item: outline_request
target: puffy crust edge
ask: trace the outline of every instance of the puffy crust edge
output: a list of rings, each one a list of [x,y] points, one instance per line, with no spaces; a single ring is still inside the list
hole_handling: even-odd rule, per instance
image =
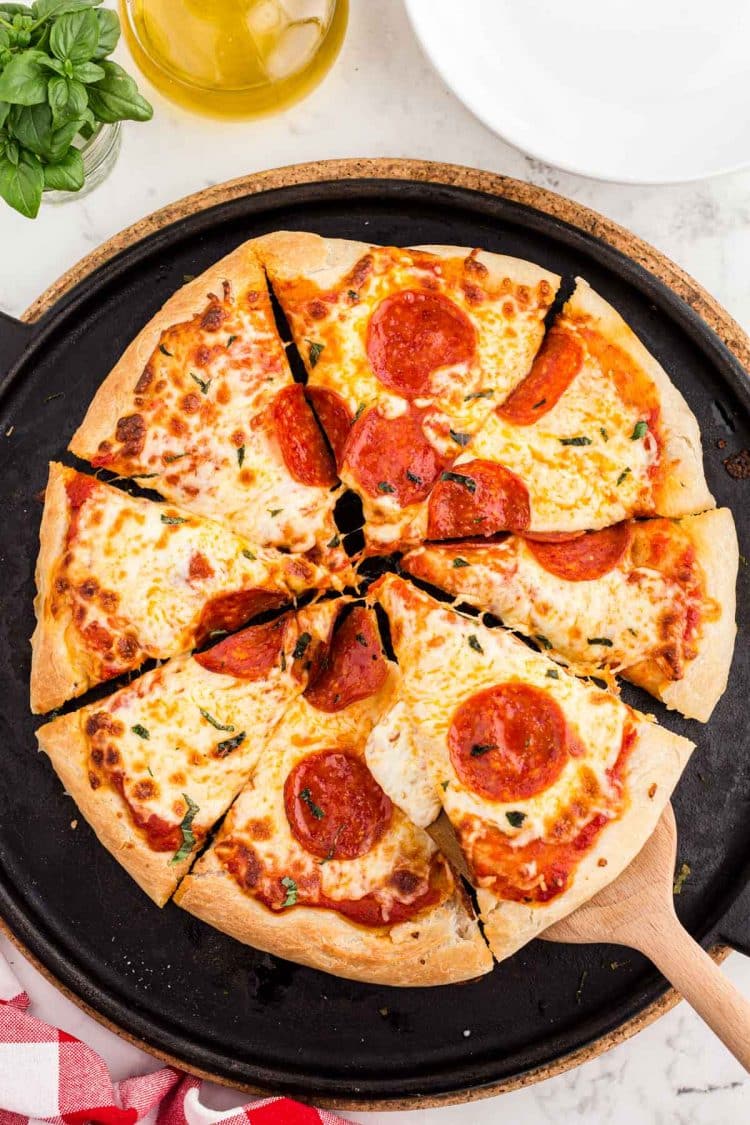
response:
[[[76,455],[89,461],[95,456],[101,441],[110,439],[114,433],[118,419],[132,406],[133,389],[165,330],[190,319],[203,309],[209,292],[220,293],[223,281],[228,281],[235,287],[256,287],[264,292],[267,288],[264,273],[249,241],[240,246],[175,293],[135,337],[98,389],[81,424],[73,435],[68,448]]]
[[[515,284],[534,287],[544,280],[551,286],[547,305],[551,305],[561,282],[561,277],[531,261],[483,250],[476,252],[469,248],[450,245],[417,245],[413,249],[447,259],[472,257],[486,267],[494,281],[500,281],[509,277]]]
[[[579,865],[570,891],[544,905],[535,907],[498,899],[490,892],[480,888],[477,892],[486,937],[495,956],[500,960],[508,957],[555,922],[570,914],[605,886],[613,882],[638,853],[652,833],[694,747],[693,743],[642,718],[638,725],[638,739],[631,753],[626,783],[631,805],[619,819],[606,828]],[[656,789],[652,798],[648,792],[654,784]],[[601,859],[607,860],[605,867],[598,866]]]
[[[65,789],[102,844],[158,906],[162,906],[172,894],[179,880],[189,868],[193,857],[188,855],[181,863],[170,866],[170,853],[153,851],[130,822],[124,803],[116,792],[107,787],[92,789],[88,779],[87,760],[87,742],[82,726],[87,713],[85,709],[63,716],[43,726],[36,732],[40,747],[48,756]]]
[[[50,613],[49,604],[56,565],[63,554],[66,534],[69,522],[69,507],[64,481],[74,473],[57,462],[51,462],[39,535],[40,545],[35,574],[37,592],[34,601],[36,624],[31,640],[32,655],[30,685],[30,703],[33,714],[45,713],[59,706],[68,699],[81,694],[91,686],[84,669],[74,662],[66,637],[70,623],[70,615],[67,610],[56,618]]]
[[[697,513],[716,506],[705,480],[700,432],[697,420],[683,397],[664,370],[626,323],[619,313],[581,278],[576,278],[576,287],[563,312],[593,318],[600,333],[625,351],[646,373],[656,386],[659,395],[665,443],[661,479],[656,488],[656,514],[668,517],[677,517]]]
[[[274,913],[242,890],[220,863],[212,850],[202,857],[177,890],[174,901],[190,913],[241,942],[270,953],[345,978],[395,986],[425,986],[454,983],[472,979],[491,970],[493,962],[475,920],[469,916],[457,890],[446,903],[415,920],[386,929],[372,930],[352,923],[334,911],[297,906],[286,912]],[[420,937],[411,937],[418,929]]]
[[[333,287],[343,279],[363,256],[373,249],[372,244],[351,240],[326,238],[309,232],[278,231],[258,238],[253,243],[272,282],[289,283],[304,277],[314,281],[322,289]],[[473,256],[488,269],[493,279],[500,280],[509,277],[516,283],[533,287],[545,279],[551,287],[550,304],[561,281],[559,276],[529,261],[485,251],[480,251]],[[445,258],[466,257],[474,253],[472,248],[454,246],[422,245],[411,248]]]
[[[680,524],[689,534],[695,547],[697,559],[704,573],[706,598],[714,600],[719,610],[718,620],[705,622],[697,656],[687,667],[683,679],[669,683],[659,694],[666,706],[690,718],[706,722],[726,688],[733,657],[736,633],[736,585],[739,561],[739,550],[734,520],[730,509],[721,508],[683,519]]]

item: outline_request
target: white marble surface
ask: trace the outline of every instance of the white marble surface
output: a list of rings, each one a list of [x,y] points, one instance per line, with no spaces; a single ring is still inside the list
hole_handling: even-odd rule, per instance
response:
[[[249,123],[226,124],[190,117],[152,94],[157,114],[149,126],[126,125],[121,158],[106,184],[84,200],[45,210],[33,224],[0,207],[0,309],[17,315],[56,277],[87,252],[139,217],[188,193],[239,174],[300,161],[343,156],[408,156],[450,161],[502,172],[549,187],[595,208],[634,230],[672,257],[711,290],[746,328],[750,328],[750,171],[695,184],[670,187],[629,187],[599,183],[559,172],[525,157],[488,132],[448,93],[421,54],[398,0],[352,0],[351,24],[342,55],[328,80],[303,104],[278,117]],[[524,1125],[579,1123],[589,1125],[735,1125],[750,1120],[750,1081],[693,1013],[682,1005],[635,1039],[575,1071],[532,1088],[468,1106],[394,1114],[350,1114],[352,1120],[393,1125],[482,1125],[506,1119]],[[97,1025],[54,991],[5,941],[0,944],[32,996],[34,1012],[88,1041],[106,1057],[116,1078],[150,1069],[155,1061]],[[750,963],[735,954],[725,965],[726,973],[750,996]],[[238,1104],[238,1095],[215,1090],[216,1105]]]

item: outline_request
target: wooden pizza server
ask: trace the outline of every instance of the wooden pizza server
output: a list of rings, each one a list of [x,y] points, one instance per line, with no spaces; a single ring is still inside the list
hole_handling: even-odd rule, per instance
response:
[[[668,803],[653,834],[642,850],[618,878],[566,918],[552,925],[540,936],[545,940],[574,943],[612,943],[632,947],[648,957],[680,994],[698,1013],[744,1067],[750,1072],[750,1004],[721,972],[718,966],[682,926],[675,913],[673,886],[677,841],[676,824],[672,806]]]
[[[668,804],[653,834],[642,850],[618,878],[567,917],[551,926],[539,936],[544,940],[577,944],[596,943],[625,945],[647,956],[680,994],[698,1013],[744,1067],[750,1073],[750,1004],[721,972],[718,966],[682,926],[675,913],[673,886],[677,841],[676,824],[672,805]],[[469,878],[467,867],[451,825],[443,813],[428,830],[459,873]]]

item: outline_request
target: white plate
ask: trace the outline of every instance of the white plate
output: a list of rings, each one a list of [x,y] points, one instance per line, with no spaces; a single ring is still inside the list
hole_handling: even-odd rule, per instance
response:
[[[663,183],[690,180],[737,169],[750,163],[750,0],[405,0],[414,29],[432,63],[455,94],[491,129],[527,153],[567,170],[601,179],[638,183]]]

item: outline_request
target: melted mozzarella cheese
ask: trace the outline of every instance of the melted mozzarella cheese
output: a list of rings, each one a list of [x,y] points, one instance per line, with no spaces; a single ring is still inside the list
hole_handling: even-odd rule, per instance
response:
[[[252,544],[212,521],[200,519],[184,511],[128,495],[98,482],[91,496],[78,511],[73,549],[69,554],[64,576],[75,590],[93,578],[100,590],[117,595],[116,609],[105,615],[95,599],[78,599],[86,615],[78,624],[82,631],[89,620],[101,620],[111,632],[133,629],[143,652],[142,657],[166,658],[194,647],[202,613],[212,599],[239,591],[262,589],[289,599],[300,586],[287,556]],[[299,570],[309,572],[310,584],[321,577],[317,569],[306,562]]]
[[[591,673],[603,665],[613,670],[626,669],[662,649],[661,621],[665,612],[683,614],[691,595],[678,582],[655,569],[634,566],[626,560],[598,578],[588,581],[569,581],[552,574],[541,565],[521,539],[511,537],[499,545],[460,548],[460,558],[469,565],[454,567],[455,550],[425,547],[413,552],[417,574],[459,598],[501,618],[505,625],[533,637],[542,635],[552,647],[549,651]],[[603,638],[612,644],[589,643]]]
[[[334,614],[334,602],[303,610],[286,628],[282,656],[265,678],[256,680],[239,679],[228,674],[209,671],[191,657],[180,657],[146,674],[102,702],[83,709],[80,714],[83,731],[90,716],[104,712],[123,727],[120,733],[106,740],[117,750],[118,760],[107,765],[123,776],[124,792],[130,804],[144,815],[157,815],[170,824],[180,823],[186,807],[186,795],[199,807],[192,825],[208,831],[225,811],[248,778],[291,700],[301,692],[305,684],[294,675],[292,654],[300,634],[305,630],[321,641],[327,641]],[[237,745],[229,749],[219,745],[237,739]]]
[[[301,846],[293,834],[285,811],[284,784],[291,771],[308,756],[319,751],[337,749],[360,755],[372,727],[392,697],[398,678],[392,667],[389,680],[376,695],[335,713],[325,713],[314,708],[300,695],[288,710],[250,782],[237,799],[216,842],[228,839],[246,841],[260,861],[262,869],[281,878],[291,873],[298,884],[307,876],[319,881],[321,893],[332,900],[356,900],[376,891],[387,904],[387,897],[405,899],[388,886],[388,880],[396,868],[407,865],[410,872],[427,877],[431,860],[437,849],[428,836],[409,822],[399,809],[393,808],[388,829],[366,854],[355,859],[339,860],[334,857],[324,862]],[[270,828],[259,833],[253,827],[259,823]]]
[[[426,760],[425,747],[419,744],[419,734],[410,721],[408,711],[403,701],[399,701],[372,731],[365,747],[366,761],[375,778],[390,798],[417,826],[426,827],[436,819],[441,809],[440,798]]]
[[[454,825],[459,824],[464,814],[472,814],[521,844],[544,835],[561,812],[584,786],[589,789],[584,772],[594,775],[604,809],[614,786],[609,774],[620,752],[626,719],[633,714],[618,699],[557,669],[542,655],[534,652],[504,630],[491,630],[434,602],[430,597],[408,587],[401,579],[387,580],[379,596],[391,618],[393,641],[404,675],[402,697],[444,807]],[[523,682],[550,694],[562,709],[565,719],[587,752],[581,757],[569,757],[559,777],[549,788],[527,799],[506,804],[483,798],[461,782],[451,763],[447,738],[457,707],[480,691],[508,681]],[[505,814],[509,811],[523,811],[526,817],[521,832],[512,829]],[[557,671],[557,679],[548,677],[549,670]]]
[[[558,402],[534,424],[517,426],[493,412],[468,449],[458,458],[455,468],[474,458],[499,462],[521,479],[530,493],[530,530],[540,532],[596,529],[615,523],[652,506],[650,471],[657,455],[657,445],[647,430],[643,438],[632,438],[643,412],[623,402],[613,381],[603,378],[600,369],[589,359]],[[587,445],[564,444],[581,438]]]

